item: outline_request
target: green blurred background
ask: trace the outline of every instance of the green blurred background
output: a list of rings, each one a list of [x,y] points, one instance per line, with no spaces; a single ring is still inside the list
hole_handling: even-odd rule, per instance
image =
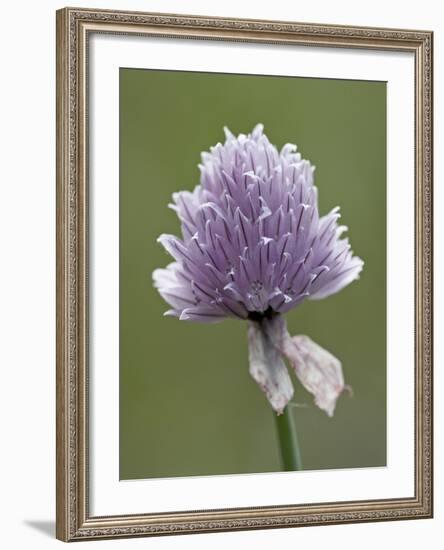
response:
[[[213,325],[197,325],[162,316],[168,307],[152,286],[151,271],[172,261],[156,241],[160,233],[179,233],[179,224],[174,212],[166,207],[175,191],[193,188],[199,181],[198,163],[202,152],[223,139],[224,124],[234,133],[248,133],[256,123],[263,122],[268,138],[280,148],[286,142],[296,143],[300,152],[316,166],[315,182],[319,190],[321,216],[340,204],[343,224],[349,225],[352,248],[366,262],[361,278],[336,295],[320,301],[307,302],[287,315],[291,334],[306,334],[341,359],[346,382],[353,387],[354,396],[341,395],[332,420],[313,405],[312,398],[293,377],[296,403],[307,406],[294,409],[305,469],[346,468],[386,465],[386,85],[382,82],[354,81],[147,70],[120,69],[120,479],[280,471],[281,466],[273,411],[248,372],[246,324],[235,320]]]

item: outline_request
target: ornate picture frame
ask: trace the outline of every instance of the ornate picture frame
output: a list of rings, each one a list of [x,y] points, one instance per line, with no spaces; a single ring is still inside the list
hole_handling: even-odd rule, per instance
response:
[[[432,75],[433,33],[428,31],[406,30],[267,21],[70,8],[57,11],[57,400],[57,481],[56,526],[58,539],[68,541],[92,539],[258,529],[375,521],[429,518],[433,515],[432,417],[432,263],[433,259],[432,216],[432,184],[433,170],[432,147]],[[414,305],[414,408],[411,412],[413,421],[414,457],[413,495],[385,498],[242,507],[237,506],[206,509],[171,511],[174,507],[154,512],[99,515],[92,513],[90,492],[91,474],[90,438],[95,436],[89,427],[90,404],[89,353],[92,336],[89,327],[89,237],[89,221],[95,206],[88,201],[90,180],[89,136],[90,128],[88,96],[90,83],[88,79],[89,41],[97,34],[175,39],[300,47],[407,53],[414,58],[414,150],[411,155],[414,168],[414,264]]]

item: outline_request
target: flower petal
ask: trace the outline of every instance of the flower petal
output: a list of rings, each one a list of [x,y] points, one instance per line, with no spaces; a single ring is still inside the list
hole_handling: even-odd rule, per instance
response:
[[[275,347],[261,324],[254,322],[249,322],[248,329],[249,359],[249,371],[254,380],[258,383],[273,408],[278,414],[282,414],[285,407],[292,397],[294,392],[290,377],[279,350]]]
[[[170,287],[166,289],[158,288],[159,293],[167,303],[171,305],[175,310],[183,310],[181,309],[192,307],[196,305],[196,299],[193,295],[188,288],[184,287],[176,286],[178,287]]]
[[[327,281],[325,285],[320,287],[319,290],[314,293],[310,296],[310,299],[315,300],[322,299],[338,292],[353,281],[359,278],[360,273],[362,270],[364,263],[360,258],[355,256],[353,257],[350,256],[345,265],[338,273],[332,273],[331,279]]]
[[[180,315],[180,320],[192,321],[202,323],[214,323],[222,321],[226,318],[226,314],[216,308],[211,307],[203,305],[198,306],[184,309]]]

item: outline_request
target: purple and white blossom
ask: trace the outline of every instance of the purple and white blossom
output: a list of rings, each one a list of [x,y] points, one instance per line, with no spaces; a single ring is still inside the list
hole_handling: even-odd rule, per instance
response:
[[[164,234],[157,239],[175,260],[164,269],[156,269],[153,273],[154,285],[171,308],[166,313],[182,320],[206,323],[221,321],[228,317],[249,320],[250,373],[263,389],[273,408],[280,414],[293,396],[293,387],[282,358],[286,357],[304,386],[315,395],[315,403],[329,414],[333,414],[337,396],[345,389],[340,361],[305,336],[289,337],[282,315],[308,299],[321,299],[339,291],[358,277],[364,262],[352,253],[348,240],[341,236],[348,228],[337,224],[340,217],[338,206],[321,218],[318,210],[317,189],[314,185],[314,167],[298,153],[295,144],[285,144],[279,152],[263,132],[263,126],[259,123],[250,134],[235,136],[225,127],[225,144],[218,143],[202,156],[200,183],[194,190],[174,193],[172,207],[181,221],[182,238]]]

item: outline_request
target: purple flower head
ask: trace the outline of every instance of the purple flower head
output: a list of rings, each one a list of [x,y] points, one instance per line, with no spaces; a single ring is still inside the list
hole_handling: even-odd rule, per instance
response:
[[[201,180],[193,192],[183,191],[174,194],[172,208],[176,210],[182,226],[182,240],[172,235],[161,235],[158,240],[176,261],[164,269],[157,269],[153,274],[156,287],[172,308],[168,313],[181,319],[202,322],[220,321],[225,317],[247,318],[270,310],[281,313],[289,311],[306,299],[323,298],[338,291],[358,277],[364,263],[352,254],[348,240],[340,238],[346,227],[336,224],[340,216],[337,207],[324,217],[319,218],[316,187],[312,184],[314,168],[296,152],[296,146],[287,143],[279,152],[264,134],[262,125],[257,125],[251,134],[235,137],[225,128],[226,142],[211,148],[211,153],[202,153]]]
[[[287,144],[279,152],[263,132],[263,126],[259,123],[250,134],[236,137],[225,127],[225,144],[219,143],[202,156],[200,184],[192,192],[182,191],[174,194],[172,207],[181,221],[182,238],[164,234],[157,239],[175,260],[164,269],[156,269],[153,273],[154,284],[171,309],[165,313],[184,320],[207,323],[220,321],[228,317],[247,319],[261,326],[261,334],[267,342],[272,340],[262,324],[296,307],[306,299],[320,299],[336,293],[358,277],[363,265],[362,260],[352,254],[348,240],[340,237],[347,227],[338,225],[338,207],[321,218],[318,211],[317,190],[313,183],[314,167],[298,153],[295,145]],[[271,405],[280,412],[292,396],[286,379],[286,397]],[[267,394],[265,383],[252,373]],[[275,341],[274,348],[285,355]],[[280,323],[282,339],[284,335],[284,326]],[[262,360],[270,363],[270,358]]]

